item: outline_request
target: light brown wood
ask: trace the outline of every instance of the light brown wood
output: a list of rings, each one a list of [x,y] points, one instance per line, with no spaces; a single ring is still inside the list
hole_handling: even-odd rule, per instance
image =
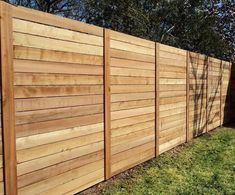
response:
[[[52,15],[47,13],[34,10],[22,7],[16,7],[14,6],[12,7],[13,11],[13,17],[38,23],[41,23],[46,24],[50,26],[54,26],[72,30],[81,32],[95,35],[99,36],[103,36],[103,29],[99,27],[87,24],[73,20],[65,18],[58,16]]]
[[[1,47],[6,49],[1,50],[2,82],[2,103],[3,135],[4,147],[0,144],[0,194],[3,189],[4,181],[9,195],[16,194],[17,187],[20,193],[62,194],[74,194],[114,175],[152,158],[189,140],[226,122],[228,118],[230,104],[227,100],[229,91],[230,72],[228,63],[215,58],[211,58],[209,67],[209,59],[204,55],[180,49],[102,28],[55,16],[21,7],[13,7],[1,2]],[[9,164],[9,153],[13,164]],[[5,169],[6,179],[1,173]],[[6,8],[14,10],[12,14]],[[223,82],[219,82],[222,74]],[[11,21],[10,14],[14,15]],[[2,125],[0,120],[0,132]]]
[[[70,42],[85,43],[83,44],[94,45],[103,46],[103,38],[101,37],[96,36],[88,34],[82,33],[61,28],[57,28],[53,26],[49,26],[44,24],[39,24],[34,22],[24,21],[26,20],[13,19],[13,30],[14,32],[18,32],[28,34],[45,37],[61,40],[65,40]]]
[[[16,147],[15,142],[16,144],[15,131],[15,117],[14,112],[15,114],[14,103],[14,96],[13,81],[14,83],[13,74],[13,65],[12,56],[13,52],[12,37],[12,7],[4,2],[0,2],[1,26],[1,76],[2,82],[1,80],[2,86],[2,111],[3,133],[4,155],[4,179],[5,191],[6,195],[17,195],[17,183],[16,160]]]
[[[220,127],[224,126],[223,125],[223,121],[222,116],[223,118],[222,114],[223,116],[223,106],[222,99],[223,95],[222,97],[223,83],[223,79],[224,79],[223,77],[224,73],[223,62],[221,59],[220,66],[220,78],[219,83],[220,81],[219,85],[220,83]]]
[[[207,62],[206,60],[207,64],[206,77],[206,132],[210,131],[209,130],[208,126],[209,118],[209,111],[208,113],[209,105],[209,73],[210,59],[211,58],[207,57]]]
[[[160,82],[159,75],[160,75],[159,70],[160,65],[159,62],[159,43],[156,43],[155,46],[155,156],[158,156],[160,152],[159,149],[159,145],[160,129],[160,103],[159,99],[160,95],[159,96],[160,90],[159,91],[160,86]]]
[[[104,86],[104,102],[105,108],[104,112],[105,118],[104,117],[105,123],[105,178],[106,180],[110,178],[111,176],[111,97],[110,92],[111,94],[110,83],[110,73],[111,75],[110,66],[110,30],[106,29],[104,29]]]
[[[186,142],[189,142],[190,138],[189,131],[189,110],[190,106],[189,95],[189,91],[190,87],[189,89],[190,81],[189,75],[190,71],[190,66],[189,51],[187,51],[186,58]]]

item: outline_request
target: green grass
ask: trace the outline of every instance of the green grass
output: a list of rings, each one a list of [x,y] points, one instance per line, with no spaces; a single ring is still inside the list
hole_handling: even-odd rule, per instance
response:
[[[214,195],[219,194],[235,194],[235,129],[229,128],[221,128],[195,139],[191,142],[161,155],[156,159],[150,161],[134,169],[134,171],[125,174],[103,184],[97,188],[96,193],[111,195],[116,194],[136,194],[134,195],[143,194],[210,194]]]

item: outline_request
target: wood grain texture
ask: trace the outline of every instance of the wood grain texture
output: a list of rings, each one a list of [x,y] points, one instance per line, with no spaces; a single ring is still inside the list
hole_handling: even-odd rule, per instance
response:
[[[35,13],[22,8],[14,10],[20,15],[14,14],[15,18],[13,23],[14,55],[13,63],[14,69],[14,94],[16,113],[16,137],[17,175],[19,183],[18,192],[24,194],[32,194],[36,191],[45,194],[55,193],[60,192],[67,193],[88,187],[96,183],[104,180],[105,171],[104,166],[105,162],[104,155],[104,127],[104,62],[103,35],[98,35],[95,27],[87,28],[89,33],[84,33],[86,29],[78,31],[83,25],[74,26],[66,19],[69,29],[58,25],[57,17],[49,16],[48,21],[42,20],[39,24]],[[38,17],[48,16],[41,13],[38,13]],[[27,16],[32,16],[32,18],[24,18]]]
[[[160,89],[160,85],[159,80],[160,82],[159,75],[159,45],[157,42],[155,45],[155,59],[156,57],[155,64],[156,68],[155,79],[156,95],[155,102],[155,146],[155,156],[158,156],[160,153],[159,148],[160,142],[159,144],[160,138],[160,107],[159,102],[160,104],[159,97]]]
[[[104,96],[105,112],[104,110],[105,118],[105,164],[105,179],[109,179],[111,176],[111,110],[110,106],[111,106],[110,86],[110,30],[106,29],[104,29],[104,86],[105,84],[104,91]]]
[[[190,68],[189,59],[190,61],[189,57],[189,53],[187,50],[186,63],[186,86],[187,84],[186,89],[186,141],[187,143],[190,139],[189,132],[190,131],[189,128],[189,113],[190,105],[189,100],[190,96],[189,92],[190,94],[190,74],[189,76],[190,72]]]
[[[2,86],[2,113],[3,133],[4,155],[4,177],[5,191],[6,195],[17,195],[17,183],[16,160],[16,149],[15,126],[15,114],[14,104],[13,73],[13,65],[12,56],[13,52],[12,37],[12,7],[9,5],[2,2],[0,3],[1,25],[1,76],[2,82],[1,80]]]
[[[160,121],[159,134],[159,148],[160,154],[172,148],[185,142],[186,140],[186,132],[187,126],[186,124],[187,108],[187,52],[184,50],[178,49],[168,46],[159,43],[159,89],[160,87],[159,96],[160,105],[159,114]]]
[[[121,36],[122,34],[111,32],[111,40],[110,44],[111,50],[110,52],[111,58],[110,64],[111,68],[110,72],[111,76],[111,127],[112,134],[111,138],[111,174],[114,175],[119,173],[131,167],[155,156],[156,147],[155,142],[155,110],[156,82],[155,77],[156,71],[155,46],[155,42],[143,41],[131,36]]]
[[[1,2],[1,78],[2,82],[1,117],[0,129],[3,135],[4,147],[0,144],[0,194],[4,193],[4,181],[6,194],[32,194],[36,192],[42,194],[74,194],[152,158],[200,135],[228,122],[235,112],[231,106],[235,104],[235,93],[234,76],[231,72],[231,63],[214,58],[121,33],[21,7],[13,7]],[[5,178],[2,173],[4,169]]]

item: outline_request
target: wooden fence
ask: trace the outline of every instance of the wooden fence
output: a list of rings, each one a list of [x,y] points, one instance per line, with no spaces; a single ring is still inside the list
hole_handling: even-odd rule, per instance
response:
[[[24,8],[11,6],[1,1],[0,5],[1,25],[1,88],[2,100],[1,119],[2,129],[0,182],[0,194],[12,195],[17,194],[71,194],[76,193],[111,177],[140,163],[155,157],[164,152],[230,121],[230,85],[231,63],[206,56],[105,29],[71,20]]]

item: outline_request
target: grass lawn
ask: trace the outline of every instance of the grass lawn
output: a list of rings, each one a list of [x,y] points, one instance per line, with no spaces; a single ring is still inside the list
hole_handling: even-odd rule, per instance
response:
[[[100,184],[82,193],[85,194],[135,194],[205,194],[235,194],[235,128],[220,128],[193,140],[189,143],[178,147],[161,155],[156,159],[151,160],[108,181]]]

